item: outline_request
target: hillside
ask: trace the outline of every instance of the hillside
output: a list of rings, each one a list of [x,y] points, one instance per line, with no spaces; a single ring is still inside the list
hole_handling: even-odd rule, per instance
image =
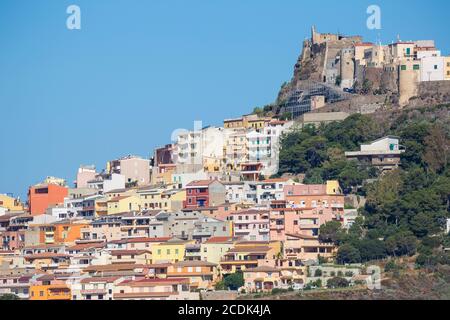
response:
[[[359,287],[328,290],[316,290],[297,292],[292,292],[273,295],[269,294],[265,295],[255,295],[242,297],[239,299],[260,300],[359,300],[446,300],[450,299],[450,266],[441,266],[434,270],[411,270],[403,271],[397,274],[387,273],[382,281],[381,290],[370,290]]]

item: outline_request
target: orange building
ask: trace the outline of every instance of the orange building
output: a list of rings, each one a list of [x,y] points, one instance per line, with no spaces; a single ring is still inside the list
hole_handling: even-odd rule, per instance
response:
[[[82,230],[90,225],[86,222],[74,222],[62,221],[49,224],[45,224],[35,225],[30,227],[28,233],[31,240],[32,235],[34,233],[36,241],[35,245],[44,244],[66,244],[70,245],[74,244],[76,240],[82,239]]]
[[[80,222],[76,222],[60,221],[62,222],[57,222],[53,224],[54,228],[54,243],[74,244],[76,240],[82,239],[81,238],[82,233],[81,230],[89,226],[89,223]]]
[[[65,282],[60,280],[56,280],[53,276],[49,275],[45,275],[39,278],[38,278],[36,282],[30,285],[30,300],[71,300],[71,290]]]
[[[69,188],[54,184],[41,184],[31,187],[30,188],[28,194],[29,208],[30,214],[34,216],[37,215],[46,213],[47,208],[52,205],[56,205],[64,203],[64,198],[68,196],[68,189]]]

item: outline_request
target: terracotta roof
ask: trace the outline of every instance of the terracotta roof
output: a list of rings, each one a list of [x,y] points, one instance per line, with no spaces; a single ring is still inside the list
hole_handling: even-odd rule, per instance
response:
[[[172,295],[178,295],[178,292],[136,292],[132,293],[114,293],[114,298],[122,298],[126,299],[135,298],[141,298],[164,297],[168,297]]]
[[[129,263],[125,264],[119,264],[99,265],[92,265],[87,267],[82,270],[85,272],[91,272],[100,271],[98,272],[107,271],[117,271],[130,270],[134,270],[139,268],[143,268],[143,264],[138,264]]]
[[[101,242],[103,243],[89,243],[77,244],[66,249],[68,251],[81,251],[89,249],[100,248],[104,248],[106,244],[107,243]]]
[[[189,284],[191,279],[187,278],[143,278],[145,279],[133,280],[126,280],[118,284],[118,286],[125,285],[138,287],[149,286],[167,285],[172,284]]]
[[[229,250],[227,253],[237,253],[241,252],[256,253],[265,253],[271,249],[270,247],[266,246],[243,246],[241,247],[235,247]]]
[[[116,197],[111,199],[112,200],[106,201],[111,203],[114,202],[120,202],[118,201],[131,197],[129,196],[120,196]]]
[[[205,186],[209,186],[211,183],[216,181],[219,182],[218,180],[196,180],[198,181],[193,181],[187,184],[186,187],[194,187]]]
[[[245,269],[244,272],[280,272],[282,271],[274,267],[266,266],[259,266],[254,268]]]
[[[208,239],[205,243],[225,243],[233,241],[233,238],[231,237],[227,237],[223,236],[225,237],[212,237]]]
[[[138,238],[127,238],[119,240],[115,240],[108,242],[113,244],[117,243],[119,244],[134,243],[140,243],[159,242],[165,242],[173,238],[171,237],[158,237],[154,238],[148,237],[142,237]]]
[[[127,255],[139,255],[147,253],[151,253],[151,251],[147,250],[115,250],[111,251],[111,253],[112,256]]]
[[[274,179],[269,179],[263,180],[257,183],[273,183],[282,182],[286,182],[290,180],[290,178],[272,178]]]
[[[49,252],[42,252],[44,253],[39,253],[25,256],[25,259],[28,260],[40,259],[57,258],[70,258],[70,255],[66,254],[55,253]]]
[[[111,277],[94,277],[86,278],[81,280],[80,283],[110,283],[115,281],[121,277],[115,276]]]
[[[217,264],[206,261],[181,261],[173,264],[176,267],[185,267],[206,266],[217,266]]]
[[[269,210],[262,210],[250,209],[248,210],[244,210],[232,212],[231,215],[244,215],[261,214],[266,214],[270,212]]]
[[[318,238],[317,237],[301,234],[286,233],[286,236],[302,239],[307,240],[318,240]]]

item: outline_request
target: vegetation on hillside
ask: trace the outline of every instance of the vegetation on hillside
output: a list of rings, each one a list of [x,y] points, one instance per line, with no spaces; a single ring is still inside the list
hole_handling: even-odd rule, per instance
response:
[[[450,246],[450,236],[444,234],[446,220],[450,215],[450,124],[448,118],[430,117],[423,117],[423,113],[412,113],[408,110],[402,113],[387,126],[368,116],[356,114],[351,116],[342,122],[296,130],[283,137],[280,155],[280,173],[306,173],[305,183],[322,183],[327,180],[334,179],[339,180],[346,193],[357,193],[365,196],[367,200],[364,208],[360,209],[361,218],[347,231],[342,229],[339,223],[329,222],[320,228],[320,240],[338,244],[337,263],[356,263],[392,257],[418,255],[416,262],[420,267],[433,268],[439,264],[450,264],[450,254],[442,249]],[[401,144],[407,148],[402,157],[400,168],[391,172],[381,175],[374,168],[345,160],[344,151],[357,150],[359,145],[386,135],[400,136]],[[449,106],[439,106],[448,112]]]

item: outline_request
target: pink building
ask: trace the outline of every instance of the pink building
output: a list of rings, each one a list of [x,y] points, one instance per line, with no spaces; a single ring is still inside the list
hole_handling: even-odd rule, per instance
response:
[[[251,210],[247,210],[235,212],[231,213],[230,217],[231,217],[234,224],[234,237],[241,237],[245,240],[250,241],[270,241],[269,218],[269,210],[257,210],[253,209]]]
[[[127,184],[136,183],[137,185],[142,186],[150,184],[150,160],[131,155],[126,157],[115,160],[109,162],[107,170],[110,174],[114,173],[124,175]]]
[[[80,166],[77,173],[76,183],[75,181],[76,188],[87,188],[88,186],[88,181],[94,180],[95,179],[97,174],[96,171],[95,166],[91,165],[92,166]]]
[[[286,201],[275,201],[271,204],[270,217],[270,239],[273,240],[286,241],[286,234],[297,234],[311,236],[318,236],[320,227],[321,225],[333,220],[340,220],[340,216],[330,207],[325,207],[321,206],[313,208],[292,208],[286,207]]]

